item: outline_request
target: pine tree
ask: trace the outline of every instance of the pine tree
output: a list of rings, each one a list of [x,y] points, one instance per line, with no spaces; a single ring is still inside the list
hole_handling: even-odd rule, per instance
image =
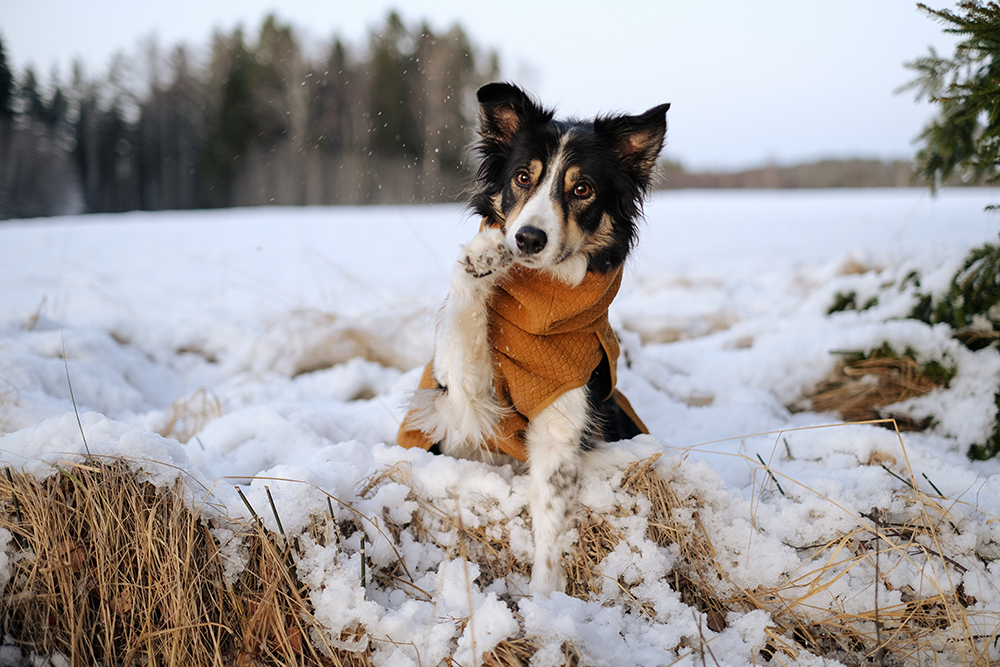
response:
[[[940,114],[924,130],[919,139],[923,144],[916,157],[916,171],[935,187],[955,174],[974,183],[1000,181],[1000,49],[1000,6],[995,2],[964,1],[958,4],[957,11],[931,9],[921,3],[917,6],[944,23],[944,32],[963,36],[951,58],[940,57],[932,47],[929,54],[906,64],[908,68],[919,73],[919,77],[903,88],[917,88],[917,99],[928,98],[939,107]]]
[[[212,101],[208,114],[208,128],[203,156],[206,186],[204,205],[211,207],[233,206],[234,181],[240,158],[244,159],[251,140],[260,133],[258,120],[255,116],[253,92],[259,66],[245,41],[242,29],[238,27],[230,37],[219,33],[214,36],[211,62],[209,66],[208,89]]]
[[[372,87],[370,103],[371,135],[371,148],[375,154],[382,157],[415,159],[423,153],[423,143],[414,112],[412,84],[416,67],[408,47],[412,44],[412,37],[398,14],[391,11],[381,32],[371,34],[370,42]]]
[[[933,10],[922,4],[918,6],[946,24],[945,32],[964,36],[951,59],[942,58],[931,48],[930,55],[906,64],[921,75],[908,86],[918,88],[918,99],[926,96],[940,107],[940,115],[922,133],[923,146],[916,156],[917,171],[934,187],[954,174],[976,183],[1000,181],[1000,6],[995,2],[966,2],[959,3],[958,13],[947,10]],[[933,324],[946,324],[953,328],[956,337],[973,350],[996,343],[1000,326],[995,313],[1000,301],[1000,245],[986,244],[971,251],[964,265],[953,278],[949,292],[935,304],[931,296],[923,297],[914,309],[913,316]],[[967,453],[970,458],[979,460],[996,456],[1000,451],[1000,420],[999,416],[994,423],[994,430],[985,443],[972,445]],[[998,387],[994,400],[1000,408],[1000,391]]]
[[[13,74],[8,65],[4,47],[2,40],[0,38],[0,119],[10,119],[13,115],[13,108],[12,103],[13,97],[14,79]]]

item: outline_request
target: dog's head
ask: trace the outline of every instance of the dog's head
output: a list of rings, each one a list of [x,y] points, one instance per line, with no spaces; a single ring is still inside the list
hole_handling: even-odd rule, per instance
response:
[[[491,83],[479,89],[481,139],[477,147],[483,159],[478,172],[478,188],[470,204],[488,225],[499,226],[504,232],[519,264],[549,270],[571,284],[579,283],[587,270],[605,272],[621,265],[635,241],[636,224],[665,135],[667,103],[636,116],[618,115],[599,117],[591,121],[553,121],[553,112],[538,105],[521,88],[505,83]]]

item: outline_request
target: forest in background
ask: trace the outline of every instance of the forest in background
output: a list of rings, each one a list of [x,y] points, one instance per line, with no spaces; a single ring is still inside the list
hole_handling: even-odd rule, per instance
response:
[[[468,147],[474,139],[475,91],[481,84],[500,77],[497,54],[475,47],[458,24],[439,34],[425,25],[409,26],[393,11],[361,47],[334,39],[318,57],[305,53],[292,28],[270,15],[251,38],[240,29],[216,33],[204,54],[181,44],[164,52],[151,37],[135,56],[116,55],[104,76],[90,77],[77,62],[66,82],[54,72],[44,84],[32,68],[13,72],[0,39],[0,220],[64,214],[265,205],[399,204],[461,200],[474,168]],[[692,172],[673,162],[661,162],[656,188],[898,187],[915,184],[909,161],[829,160],[790,166],[771,165],[737,172]]]
[[[361,48],[334,39],[321,58],[307,58],[292,28],[269,16],[252,40],[239,28],[228,34],[216,33],[203,63],[187,46],[176,46],[166,56],[151,39],[139,57],[116,56],[103,78],[89,78],[77,62],[68,82],[54,78],[44,86],[32,69],[15,75],[0,42],[0,219],[88,212],[208,208],[232,206],[403,203],[457,199],[471,172],[467,152],[476,111],[474,94],[479,85],[499,76],[496,55],[476,50],[458,25],[438,35],[427,26],[409,27],[393,12]]]

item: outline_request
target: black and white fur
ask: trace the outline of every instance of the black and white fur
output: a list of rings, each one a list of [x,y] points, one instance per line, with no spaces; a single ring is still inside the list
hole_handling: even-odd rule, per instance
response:
[[[503,412],[495,397],[489,337],[487,301],[496,284],[515,263],[549,272],[566,285],[577,286],[589,271],[606,272],[621,267],[635,242],[637,220],[666,131],[666,103],[637,116],[619,115],[599,117],[591,121],[559,121],[516,86],[497,82],[479,89],[481,139],[477,146],[482,159],[471,207],[488,225],[462,248],[452,273],[451,287],[437,326],[433,373],[442,390],[416,392],[412,400],[421,427],[446,455],[495,460],[482,446]],[[594,443],[630,437],[639,431],[616,428],[622,422],[612,401],[602,401],[609,378],[597,371],[589,385],[565,393],[530,422],[526,434],[530,480],[530,503],[535,551],[530,588],[536,595],[565,590],[566,578],[561,562],[576,509],[577,486],[583,455]]]

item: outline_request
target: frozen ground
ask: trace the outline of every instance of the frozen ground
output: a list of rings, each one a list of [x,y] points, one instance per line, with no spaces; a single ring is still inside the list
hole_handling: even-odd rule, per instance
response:
[[[458,206],[425,207],[264,209],[128,214],[0,223],[0,458],[4,464],[47,476],[56,461],[78,458],[85,451],[70,395],[71,385],[91,454],[127,456],[163,484],[181,471],[234,518],[247,513],[234,488],[243,483],[252,504],[265,508],[264,483],[271,487],[286,531],[300,531],[327,508],[327,493],[368,517],[369,556],[376,568],[402,556],[430,600],[373,583],[361,588],[358,533],[338,547],[307,543],[298,570],[311,588],[317,617],[332,634],[361,622],[372,638],[376,663],[436,665],[448,655],[464,666],[502,639],[527,634],[544,644],[532,664],[559,664],[562,641],[571,640],[587,665],[701,664],[701,654],[691,648],[707,640],[717,665],[759,664],[770,620],[766,612],[732,613],[720,633],[712,632],[666,583],[677,553],[645,541],[642,525],[617,526],[633,549],[614,552],[601,564],[610,584],[588,601],[561,596],[531,600],[519,575],[477,586],[477,568],[448,549],[402,536],[395,546],[374,526],[384,517],[404,526],[415,508],[407,493],[462,509],[463,521],[505,524],[514,553],[530,553],[524,480],[509,470],[400,450],[393,445],[403,400],[428,356],[434,312],[445,294],[451,262],[477,226]],[[970,248],[997,237],[1000,219],[982,211],[999,196],[993,191],[848,190],[782,192],[672,192],[654,196],[624,286],[610,313],[626,354],[619,382],[652,434],[612,446],[611,468],[589,472],[582,502],[597,512],[632,502],[617,486],[627,462],[657,453],[674,486],[704,502],[701,514],[730,581],[747,590],[780,586],[803,568],[805,556],[795,546],[821,543],[853,530],[874,507],[902,517],[913,508],[898,477],[935,485],[958,528],[947,555],[962,567],[936,567],[927,559],[904,563],[880,586],[885,604],[901,591],[962,590],[974,600],[968,620],[987,647],[1000,627],[1000,590],[993,584],[1000,555],[1000,462],[968,462],[963,453],[991,429],[1000,358],[993,349],[970,353],[943,330],[905,319],[918,291],[940,294]],[[837,416],[788,410],[835,367],[833,351],[871,349],[886,340],[959,369],[955,381],[900,409],[917,418],[933,415],[938,425],[927,432],[902,436],[874,426],[837,425]],[[872,575],[852,569],[809,603],[815,614],[856,611],[871,604]],[[362,496],[364,480],[402,461],[409,467],[409,485],[393,482]],[[837,292],[879,299],[874,308],[826,315]],[[916,657],[945,664],[965,664],[944,638],[939,649]],[[644,616],[616,603],[622,587],[651,606]],[[784,487],[780,494],[759,462],[765,460]],[[806,652],[782,661],[812,664]]]

